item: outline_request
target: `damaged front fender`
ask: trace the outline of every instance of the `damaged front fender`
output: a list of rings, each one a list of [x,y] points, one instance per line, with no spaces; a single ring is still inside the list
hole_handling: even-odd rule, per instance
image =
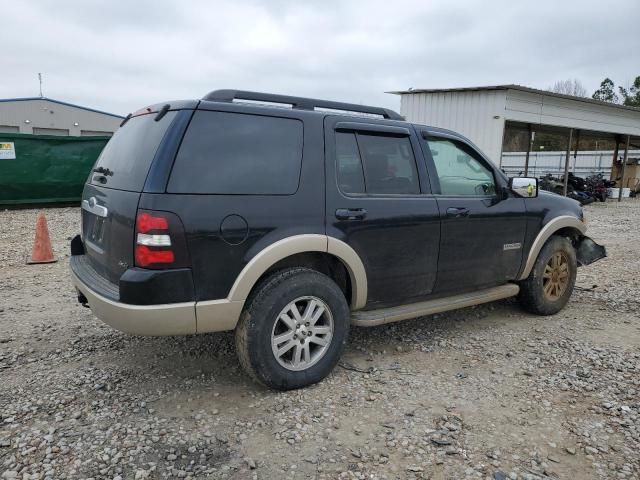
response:
[[[579,266],[583,266],[591,264],[607,256],[606,248],[598,244],[590,238],[586,236],[580,236],[575,245],[577,261]]]

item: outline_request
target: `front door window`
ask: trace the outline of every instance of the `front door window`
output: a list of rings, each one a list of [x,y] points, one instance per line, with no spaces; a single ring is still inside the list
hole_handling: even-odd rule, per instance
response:
[[[496,192],[495,182],[492,171],[473,155],[465,145],[449,139],[439,138],[437,139],[428,139],[427,143],[436,168],[441,194],[456,196],[493,196]]]

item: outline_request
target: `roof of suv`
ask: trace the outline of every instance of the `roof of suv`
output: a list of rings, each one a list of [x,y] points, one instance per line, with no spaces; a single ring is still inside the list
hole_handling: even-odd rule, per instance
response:
[[[230,89],[213,90],[207,94],[200,100],[177,100],[150,105],[131,114],[123,121],[124,125],[130,116],[159,112],[165,109],[177,110],[184,109],[195,109],[202,108],[207,102],[233,104],[239,107],[258,107],[268,109],[290,109],[323,115],[330,114],[365,116],[370,117],[371,121],[387,120],[407,122],[405,118],[395,111],[387,108],[303,97]],[[470,140],[457,132],[447,129],[420,124],[412,123],[416,128],[459,138],[471,144]]]
[[[238,90],[225,89],[223,90],[216,90],[209,93],[202,98],[203,101],[221,102],[230,103],[234,102],[263,104],[264,106],[279,107],[289,107],[297,110],[318,111],[323,113],[342,112],[366,114],[379,116],[385,119],[402,121],[406,120],[400,114],[392,110],[386,108],[331,101],[302,97]]]
[[[371,116],[371,121],[382,120],[387,120],[407,122],[405,118],[395,111],[387,108],[303,97],[230,89],[213,90],[207,94],[200,100],[177,100],[155,104],[142,108],[126,117],[121,126],[132,116],[159,112],[165,109],[177,110],[184,109],[199,109],[203,102],[226,103],[232,103],[239,107],[259,107],[267,109],[279,109],[286,108],[324,115],[329,114],[348,114]],[[410,123],[417,128],[435,133],[445,134],[450,136],[459,138],[471,144],[470,140],[457,132],[447,129],[420,124]]]
[[[202,102],[212,102],[233,103],[237,105],[255,105],[268,108],[289,108],[322,114],[332,113],[347,114],[374,115],[381,118],[371,118],[372,121],[389,120],[406,122],[405,118],[397,112],[386,108],[339,102],[302,97],[229,89],[211,91],[202,98]],[[417,128],[435,134],[441,134],[462,140],[472,146],[489,162],[491,161],[472,141],[457,132],[442,128],[412,123]]]
[[[287,109],[314,114],[322,115],[333,114],[364,116],[369,118],[373,121],[380,120],[386,120],[406,122],[405,118],[394,110],[378,107],[310,98],[258,92],[228,89],[211,91],[201,99],[183,100],[175,100],[149,105],[129,114],[123,121],[121,126],[125,124],[129,118],[141,115],[160,112],[164,110],[201,109],[208,110],[206,106],[215,103],[232,104],[240,108],[259,107],[267,110],[274,109]]]

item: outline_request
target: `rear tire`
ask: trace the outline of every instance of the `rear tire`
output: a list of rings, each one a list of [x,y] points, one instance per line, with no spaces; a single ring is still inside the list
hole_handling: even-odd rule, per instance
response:
[[[250,296],[241,315],[235,334],[237,355],[244,370],[256,380],[273,389],[286,390],[304,387],[321,381],[332,371],[339,359],[348,338],[350,323],[350,311],[343,292],[329,277],[309,268],[290,268],[275,273],[259,283]]]
[[[572,244],[566,237],[552,236],[545,244],[540,252],[529,277],[520,284],[521,289],[518,298],[521,304],[527,311],[540,315],[552,315],[560,311],[568,303],[574,287],[577,273],[577,263],[575,250]]]

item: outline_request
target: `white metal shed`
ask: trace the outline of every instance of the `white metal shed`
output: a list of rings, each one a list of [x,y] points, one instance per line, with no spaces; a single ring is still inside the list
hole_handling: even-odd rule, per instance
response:
[[[566,132],[569,139],[567,150],[567,166],[572,135],[575,141],[576,135],[600,134],[609,136],[627,152],[629,147],[640,148],[640,109],[586,98],[570,96],[511,84],[493,86],[443,89],[414,89],[390,92],[401,96],[401,113],[410,122],[450,129],[465,135],[497,164],[501,164],[505,128],[511,124],[531,129],[548,128]],[[619,154],[617,146],[613,159]]]
[[[638,137],[634,143],[640,143],[640,109],[585,98],[563,95],[516,85],[500,85],[496,86],[443,89],[418,89],[390,92],[401,95],[401,113],[411,122],[450,129],[465,135],[475,143],[498,164],[501,156],[503,132],[507,121],[570,128]]]

